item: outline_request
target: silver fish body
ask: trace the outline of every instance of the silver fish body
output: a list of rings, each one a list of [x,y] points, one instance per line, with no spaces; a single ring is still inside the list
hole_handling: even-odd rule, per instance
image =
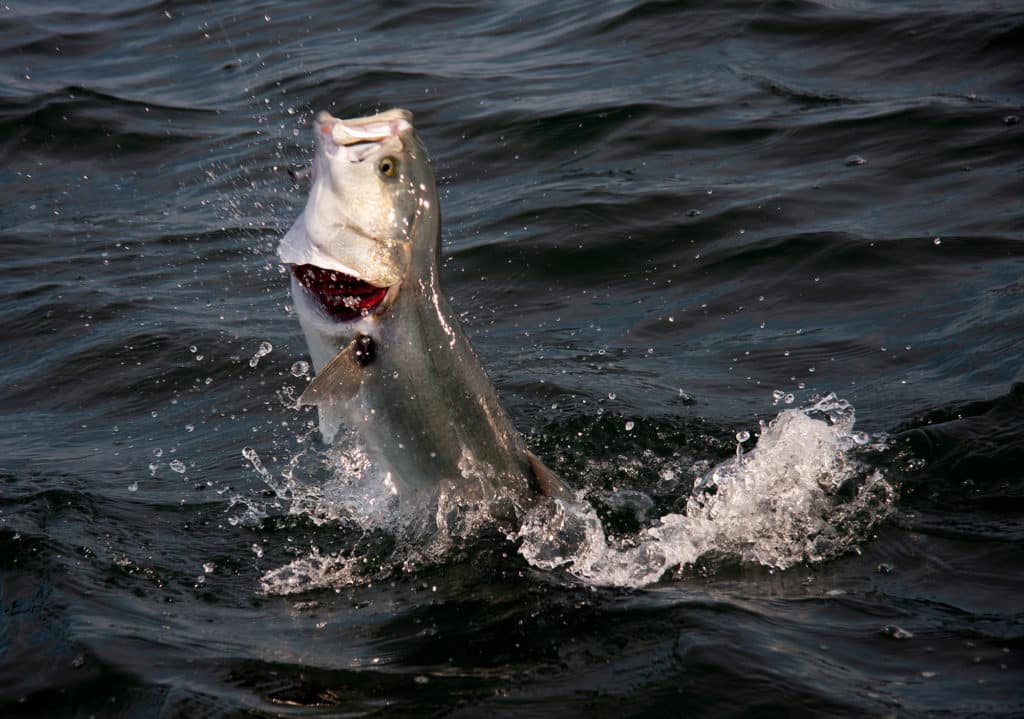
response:
[[[330,442],[343,427],[355,432],[387,483],[407,509],[428,506],[441,491],[467,501],[517,509],[530,504],[537,495],[569,496],[566,486],[532,455],[501,405],[496,392],[442,292],[439,279],[440,214],[435,180],[426,151],[413,129],[411,112],[392,110],[374,116],[342,121],[322,111],[313,123],[317,145],[311,190],[305,210],[279,244],[279,257],[292,268],[292,295],[317,374],[299,402],[318,406],[321,434]]]

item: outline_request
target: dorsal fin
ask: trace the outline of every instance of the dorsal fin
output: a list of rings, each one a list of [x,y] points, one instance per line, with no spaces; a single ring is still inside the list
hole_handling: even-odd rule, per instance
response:
[[[573,494],[566,483],[551,470],[533,453],[528,450],[525,452],[528,463],[539,488],[540,493],[545,496],[567,500],[573,499]]]

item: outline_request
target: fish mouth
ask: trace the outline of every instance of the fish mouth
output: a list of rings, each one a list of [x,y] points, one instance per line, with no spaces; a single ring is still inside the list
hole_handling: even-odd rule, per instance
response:
[[[351,162],[361,162],[379,148],[390,141],[397,140],[397,148],[401,149],[400,134],[412,129],[412,114],[405,110],[395,109],[371,117],[346,120],[338,119],[326,111],[322,111],[314,117],[315,136],[325,151],[332,156],[342,151]]]
[[[322,310],[330,317],[338,321],[347,322],[369,316],[380,308],[388,293],[390,287],[379,287],[351,275],[332,269],[326,269],[310,264],[294,265],[292,271],[295,278],[318,302]]]

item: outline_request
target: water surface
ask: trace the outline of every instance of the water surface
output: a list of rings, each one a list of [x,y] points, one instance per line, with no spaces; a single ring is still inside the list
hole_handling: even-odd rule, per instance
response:
[[[1024,417],[1024,165],[1022,154],[1024,12],[1014,3],[755,2],[465,3],[65,3],[44,1],[0,5],[1,354],[6,372],[0,396],[0,705],[5,716],[382,716],[942,715],[1017,716],[1024,712],[1022,581]],[[440,561],[406,562],[387,537],[354,531],[315,490],[331,479],[308,414],[292,409],[290,396],[305,380],[290,373],[306,352],[273,247],[305,203],[305,186],[288,174],[311,159],[310,117],[321,108],[346,118],[394,106],[411,108],[442,185],[445,288],[514,420],[544,457],[585,494],[612,540],[631,537],[684,506],[694,478],[734,454],[737,434],[833,391],[856,407],[857,429],[892,442],[862,459],[895,489],[891,505],[872,505],[833,556],[772,566],[728,545],[641,588],[614,587],[528,562],[518,542],[492,534],[456,542]],[[268,572],[314,557],[359,556],[364,567],[292,594],[266,591]]]

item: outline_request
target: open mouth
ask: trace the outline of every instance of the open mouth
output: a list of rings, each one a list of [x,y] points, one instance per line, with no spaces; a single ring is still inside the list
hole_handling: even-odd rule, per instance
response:
[[[314,265],[307,264],[293,266],[294,277],[317,298],[324,311],[333,318],[342,321],[348,321],[369,315],[379,306],[386,296],[388,288],[377,287],[357,278],[335,270],[321,268]]]

